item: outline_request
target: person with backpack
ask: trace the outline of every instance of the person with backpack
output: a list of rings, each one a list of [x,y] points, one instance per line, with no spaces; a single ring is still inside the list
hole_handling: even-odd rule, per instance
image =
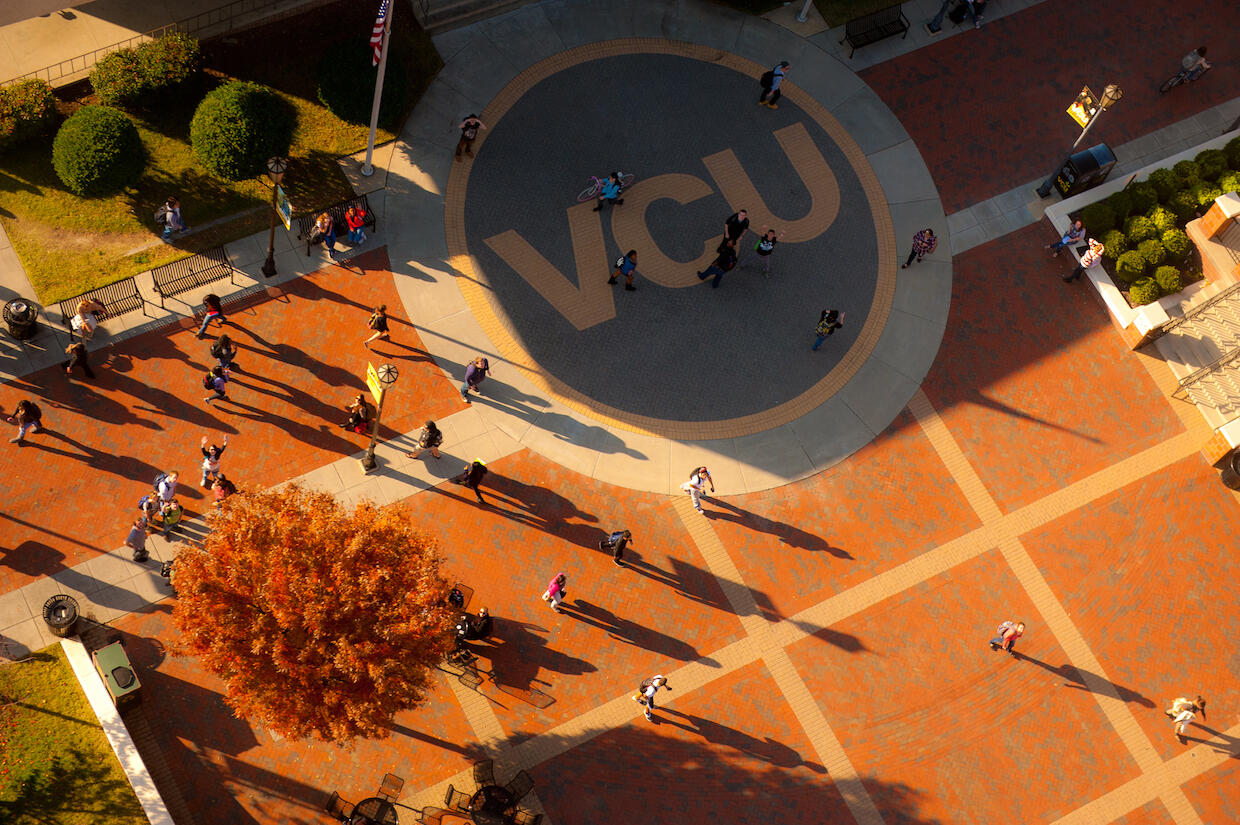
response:
[[[217,366],[204,375],[203,380],[203,388],[214,391],[214,395],[208,396],[203,399],[205,403],[210,404],[215,400],[227,400],[227,396],[225,388],[228,378],[228,370]]]
[[[388,317],[386,313],[386,305],[384,304],[375,308],[368,321],[368,327],[374,332],[371,336],[363,342],[364,347],[371,350],[370,343],[373,341],[381,338],[390,342],[390,338],[388,322]]]
[[[565,572],[559,572],[549,583],[542,597],[543,600],[548,602],[553,610],[558,613],[563,612],[560,606],[566,596],[567,588],[567,578]]]
[[[437,459],[441,458],[438,448],[443,443],[443,435],[433,420],[427,420],[418,437],[418,450],[406,452],[406,456],[412,459],[416,459],[425,451],[429,449],[433,457]]]
[[[1013,621],[1008,620],[999,625],[996,631],[996,636],[989,641],[990,648],[994,651],[1001,649],[1015,656],[1014,649],[1015,642],[1025,633],[1025,622]]]
[[[348,229],[348,239],[351,244],[359,245],[365,242],[366,238],[364,230],[365,225],[366,211],[356,206],[350,206],[346,212],[345,217],[345,222]]]
[[[236,348],[227,333],[222,333],[212,344],[210,348],[210,355],[216,359],[220,368],[227,370],[231,369],[240,370],[239,366],[235,364],[234,360],[236,353]]]
[[[844,313],[837,310],[823,310],[815,329],[816,339],[811,349],[817,351],[825,339],[833,334],[835,330],[842,328],[843,324]]]
[[[133,550],[132,561],[140,563],[145,562],[149,557],[149,553],[146,548],[146,537],[148,529],[148,523],[145,517],[140,516],[134,522],[128,534],[124,544]]]
[[[592,210],[597,212],[601,210],[603,206],[609,204],[613,206],[624,204],[624,199],[620,197],[621,189],[620,176],[620,172],[612,172],[603,183],[598,198],[599,204]]]
[[[17,424],[19,429],[16,437],[11,439],[9,443],[22,443],[28,431],[42,432],[41,410],[33,401],[23,400],[18,402],[12,415],[7,417],[7,422]]]
[[[622,560],[624,551],[631,540],[631,531],[627,530],[614,531],[599,541],[600,550],[612,552],[613,562],[618,566],[623,566]]]
[[[462,399],[467,405],[471,403],[467,393],[471,390],[480,394],[480,386],[489,373],[489,362],[484,356],[478,356],[466,367],[465,380],[460,389]]]
[[[159,515],[160,522],[162,526],[163,537],[168,540],[183,518],[184,510],[177,500],[174,498],[163,503],[160,508]]]
[[[204,312],[204,317],[197,335],[199,339],[203,338],[209,324],[213,321],[219,322],[221,328],[227,319],[222,311],[222,306],[221,299],[215,294],[211,293],[204,296],[203,302]]]
[[[689,480],[681,485],[682,489],[689,494],[694,507],[700,514],[705,514],[700,502],[703,493],[703,486],[709,482],[711,492],[715,493],[715,487],[713,483],[713,479],[705,466],[695,468],[692,472]]]
[[[617,259],[615,263],[615,270],[608,280],[608,284],[615,285],[619,276],[624,275],[626,279],[625,286],[625,291],[635,291],[633,284],[633,279],[637,264],[636,262],[637,254],[636,250],[629,250],[625,255]]]
[[[153,489],[151,492],[145,495],[138,500],[137,507],[141,514],[141,517],[146,525],[148,532],[152,532],[162,503],[160,494],[157,489]]]
[[[165,473],[159,473],[155,478],[153,484],[153,488],[160,502],[166,503],[175,497],[176,488],[179,478],[179,472],[175,471],[169,471]]]
[[[763,275],[769,275],[770,271],[771,256],[778,240],[778,236],[774,228],[763,228],[761,237],[757,242],[754,247],[755,252],[761,257],[763,266]]]
[[[712,288],[718,288],[724,274],[734,268],[737,262],[737,254],[734,246],[725,239],[717,249],[717,258],[706,270],[696,273],[699,280],[704,280],[713,274]]]
[[[473,113],[469,113],[459,125],[461,134],[456,149],[456,162],[460,162],[462,158],[462,151],[466,155],[473,157],[472,146],[477,136],[479,130],[486,130],[487,126]]]
[[[790,66],[789,61],[783,61],[762,75],[760,79],[762,90],[758,103],[772,109],[778,109],[777,102],[781,95],[781,84]]]
[[[479,489],[480,485],[488,470],[484,462],[480,459],[476,458],[473,462],[466,466],[461,474],[452,480],[456,483],[465,486],[473,490],[479,503],[485,503]]]
[[[635,698],[643,707],[644,715],[647,721],[653,721],[651,710],[656,708],[655,697],[659,689],[671,690],[664,675],[656,675],[651,678],[643,681],[639,686],[639,691]]]
[[[161,241],[169,243],[174,231],[182,234],[189,231],[189,227],[185,225],[179,207],[179,200],[173,196],[169,196],[164,204],[157,209],[154,216],[156,224],[162,227]]]
[[[214,445],[208,446],[208,436],[203,436],[200,443],[200,450],[203,456],[201,486],[208,489],[212,486],[208,482],[209,478],[213,479],[220,477],[219,466],[219,461],[229,442],[227,433],[224,437],[222,446]]]

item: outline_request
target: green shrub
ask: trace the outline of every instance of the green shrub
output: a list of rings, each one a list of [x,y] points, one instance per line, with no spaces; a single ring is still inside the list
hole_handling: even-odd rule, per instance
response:
[[[1194,161],[1182,160],[1173,165],[1173,170],[1180,179],[1182,188],[1190,186],[1201,180],[1201,169]]]
[[[1192,250],[1193,244],[1184,231],[1174,227],[1162,233],[1160,239],[1167,254],[1167,260],[1173,263],[1181,263],[1187,259]]]
[[[1167,203],[1167,207],[1176,215],[1177,223],[1182,226],[1197,216],[1197,204],[1195,199],[1189,191],[1181,190],[1173,194]]]
[[[1180,178],[1171,169],[1161,168],[1152,172],[1149,176],[1148,182],[1155,187],[1160,202],[1165,204],[1172,194],[1182,188]]]
[[[1240,136],[1232,139],[1224,146],[1223,151],[1228,160],[1229,167],[1233,170],[1240,171]]]
[[[317,64],[317,96],[320,102],[341,120],[357,124],[369,124],[377,69],[372,64],[372,51],[368,47],[366,38],[352,38],[337,43],[326,51]],[[397,128],[409,101],[408,74],[405,67],[405,45],[395,39],[390,49],[378,122],[386,128]]]
[[[1159,266],[1155,271],[1153,279],[1157,284],[1164,295],[1170,295],[1178,292],[1183,289],[1183,283],[1179,270],[1174,266]]]
[[[1117,223],[1122,223],[1133,211],[1133,202],[1131,197],[1127,191],[1118,191],[1107,197],[1105,201],[1112,209]]]
[[[1107,232],[1115,227],[1117,222],[1114,210],[1105,200],[1093,203],[1084,207],[1081,214],[1081,219],[1084,225],[1091,234],[1096,237]]]
[[[101,106],[84,106],[63,123],[53,142],[53,165],[58,176],[68,189],[80,196],[93,196],[116,192],[137,181],[145,165],[145,151],[135,126],[129,118],[118,110]]]
[[[1127,191],[1131,200],[1133,213],[1144,215],[1159,202],[1157,192],[1153,185],[1147,182],[1137,182],[1128,187]]]
[[[1196,155],[1194,160],[1199,166],[1202,179],[1212,181],[1218,179],[1221,174],[1227,170],[1227,159],[1225,154],[1222,150],[1214,149],[1206,149]]]
[[[295,112],[273,89],[251,82],[233,81],[219,87],[208,94],[199,105],[191,121],[190,136],[194,154],[209,171],[225,179],[238,180],[261,172],[268,157],[287,154],[295,121]]]
[[[1149,268],[1153,268],[1161,265],[1167,260],[1167,252],[1159,240],[1151,238],[1143,241],[1137,246],[1137,251],[1145,260]]]
[[[1131,284],[1128,294],[1129,303],[1134,306],[1142,306],[1158,300],[1161,296],[1161,290],[1158,284],[1151,278],[1141,278]]]
[[[1220,176],[1218,183],[1219,188],[1223,193],[1236,192],[1240,191],[1240,172],[1235,172],[1229,171]]]
[[[144,43],[133,49],[123,49],[109,54],[95,65],[90,74],[90,82],[99,101],[105,105],[126,106],[146,105],[160,101],[166,92],[174,89],[196,75],[201,67],[201,55],[198,40],[183,32],[175,32],[160,39]]]
[[[1137,251],[1127,251],[1118,256],[1115,265],[1115,272],[1118,279],[1125,283],[1131,284],[1145,275],[1146,267],[1146,261]]]
[[[43,80],[33,79],[0,89],[0,154],[22,143],[45,134],[50,130],[56,119],[55,97],[50,85]]]
[[[1160,233],[1176,228],[1177,224],[1175,214],[1164,207],[1160,206],[1156,206],[1149,212],[1147,216],[1154,225],[1157,231]]]
[[[1135,246],[1148,239],[1155,238],[1158,233],[1151,219],[1138,215],[1128,219],[1124,226],[1124,232],[1131,246]]]
[[[1104,234],[1100,240],[1104,245],[1104,250],[1103,255],[1104,259],[1113,262],[1122,254],[1128,251],[1131,247],[1126,236],[1119,230],[1113,229]]]
[[[1222,193],[1220,189],[1214,184],[1203,182],[1199,182],[1189,187],[1189,194],[1198,208],[1198,212],[1202,212],[1209,208]]]

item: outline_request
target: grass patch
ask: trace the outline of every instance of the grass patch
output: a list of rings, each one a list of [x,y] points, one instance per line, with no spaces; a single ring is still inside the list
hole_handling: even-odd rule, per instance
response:
[[[350,124],[334,116],[316,98],[315,66],[323,50],[333,42],[371,28],[374,10],[365,4],[342,2],[306,14],[203,44],[205,74],[202,81],[155,110],[131,112],[149,157],[146,171],[133,187],[111,197],[79,198],[63,187],[51,165],[51,139],[0,157],[0,219],[41,303],[47,305],[257,231],[269,225],[270,187],[264,176],[236,182],[219,180],[200,167],[189,145],[189,124],[197,104],[210,89],[230,79],[250,80],[271,86],[295,109],[297,120],[284,187],[299,214],[352,196],[352,190],[335,159],[365,149],[369,124]],[[392,39],[405,55],[411,108],[443,64],[428,37],[408,15],[397,15]],[[161,243],[153,217],[154,210],[171,193],[180,199],[185,220],[196,231],[176,239],[174,246]],[[76,98],[63,102],[64,115],[92,100],[89,86],[81,84]],[[379,129],[377,144],[396,138],[393,132]]]
[[[38,825],[55,822],[59,825],[144,825],[147,821],[135,795],[82,692],[59,644],[34,654],[30,661],[0,665],[0,821],[14,825]]]
[[[830,27],[840,26],[854,19],[897,4],[896,0],[814,0],[817,9]]]

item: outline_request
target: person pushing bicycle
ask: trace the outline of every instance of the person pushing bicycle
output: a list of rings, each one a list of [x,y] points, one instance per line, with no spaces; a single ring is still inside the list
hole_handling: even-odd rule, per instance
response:
[[[607,180],[603,182],[599,196],[598,195],[599,202],[593,211],[600,211],[605,204],[609,204],[613,206],[624,203],[624,199],[619,196],[622,188],[620,178],[620,172],[613,172],[608,176]]]

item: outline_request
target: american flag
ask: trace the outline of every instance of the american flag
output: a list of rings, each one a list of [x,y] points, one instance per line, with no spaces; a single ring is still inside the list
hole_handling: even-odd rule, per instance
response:
[[[389,0],[383,0],[380,7],[371,35],[370,42],[373,51],[372,58],[372,66],[377,66],[381,58],[385,24],[388,10]]]

